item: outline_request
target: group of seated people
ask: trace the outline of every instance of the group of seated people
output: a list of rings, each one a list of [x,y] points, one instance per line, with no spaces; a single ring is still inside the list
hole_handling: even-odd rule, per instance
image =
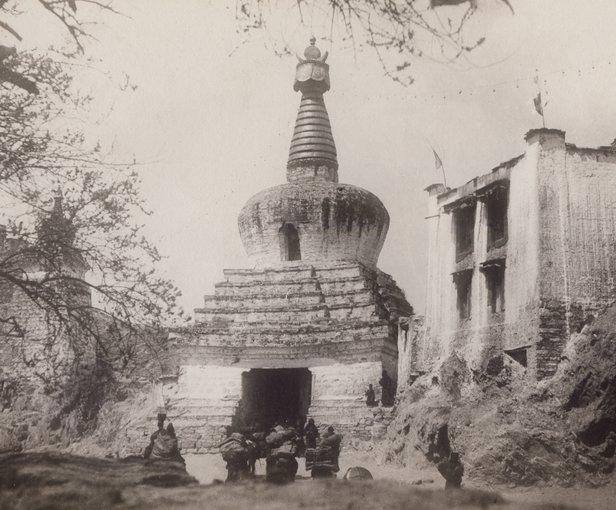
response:
[[[272,481],[289,481],[294,478],[298,467],[296,458],[305,456],[307,467],[310,471],[316,461],[317,469],[323,461],[332,472],[338,471],[338,458],[342,436],[335,433],[331,426],[321,435],[313,419],[309,419],[305,426],[298,420],[294,426],[288,421],[278,421],[274,426],[264,430],[259,430],[258,422],[253,421],[247,426],[238,428],[235,432],[229,429],[227,438],[220,446],[220,451],[227,464],[228,476],[226,481],[234,481],[249,476],[254,476],[256,459],[266,458],[266,479]],[[314,451],[320,451],[318,456]]]
[[[220,445],[220,451],[228,471],[227,482],[235,481],[249,477],[254,477],[256,459],[266,458],[266,480],[276,482],[285,482],[292,481],[297,473],[298,465],[295,458],[304,456],[306,460],[306,468],[315,477],[333,477],[339,470],[338,460],[343,436],[336,433],[331,425],[322,435],[312,418],[304,425],[299,420],[296,426],[290,425],[289,421],[280,422],[266,431],[259,431],[256,420],[236,433],[229,427],[227,437]],[[150,442],[144,453],[144,458],[153,461],[169,461],[185,463],[180,451],[173,424],[169,423],[165,429],[166,414],[160,412],[157,417],[158,428],[150,437]],[[437,466],[439,471],[446,480],[446,489],[460,487],[464,471],[464,467],[457,452],[451,452],[448,458],[441,459]]]

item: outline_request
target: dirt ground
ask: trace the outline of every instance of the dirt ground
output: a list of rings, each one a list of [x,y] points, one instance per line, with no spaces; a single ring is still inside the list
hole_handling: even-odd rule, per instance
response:
[[[546,510],[559,505],[571,505],[584,510],[607,510],[616,507],[616,484],[594,488],[569,488],[553,487],[513,488],[488,486],[465,481],[463,485],[465,488],[486,490],[498,492],[508,502],[543,504]],[[374,456],[343,451],[340,460],[340,472],[337,477],[341,478],[348,468],[354,466],[362,466],[368,469],[376,480],[389,480],[404,484],[417,485],[423,489],[442,490],[444,486],[444,480],[434,467],[426,467],[418,469],[376,463]],[[220,455],[186,455],[187,472],[198,479],[201,484],[211,484],[215,479],[224,480],[226,475],[225,465]],[[305,469],[304,459],[299,459],[298,478],[309,478],[310,474]],[[256,464],[257,475],[265,475],[265,461],[261,460]]]
[[[114,459],[78,456],[56,451],[40,451],[0,454],[0,510],[51,510],[116,509],[147,510],[166,509],[275,510],[308,509],[331,510],[373,510],[383,508],[390,510],[445,510],[455,508],[470,510],[567,510],[614,508],[614,486],[597,489],[568,489],[536,488],[532,490],[506,490],[496,487],[475,488],[468,486],[462,490],[443,491],[443,481],[432,468],[417,470],[403,469],[376,464],[374,456],[346,453],[341,460],[342,471],[353,465],[361,465],[371,470],[376,479],[372,481],[310,480],[302,465],[296,482],[282,486],[264,483],[264,464],[259,463],[257,479],[235,484],[215,483],[225,475],[224,463],[218,455],[188,457],[188,475],[181,463],[148,461],[138,458]]]

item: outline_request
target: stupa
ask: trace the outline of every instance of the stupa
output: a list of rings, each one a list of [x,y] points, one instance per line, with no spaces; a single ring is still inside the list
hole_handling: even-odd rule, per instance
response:
[[[348,439],[369,439],[388,414],[387,407],[367,407],[365,393],[371,383],[383,404],[391,404],[397,377],[397,343],[399,318],[411,316],[413,310],[392,278],[375,267],[389,227],[389,214],[379,198],[360,187],[339,183],[337,153],[323,94],[330,89],[329,66],[312,38],[297,66],[294,89],[302,94],[287,165],[287,183],[264,190],[251,198],[241,210],[238,221],[240,235],[253,269],[224,269],[224,281],[215,285],[215,295],[205,296],[204,307],[196,310],[194,324],[177,332],[171,350],[173,368],[163,379],[163,394],[168,416],[181,431],[183,451],[210,451],[218,444],[227,426],[241,427],[251,422],[262,428],[287,420],[293,422],[311,417],[322,427],[332,425]]]

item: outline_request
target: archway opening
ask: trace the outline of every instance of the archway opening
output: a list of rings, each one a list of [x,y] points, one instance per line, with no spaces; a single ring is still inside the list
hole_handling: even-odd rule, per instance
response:
[[[294,225],[286,222],[279,230],[279,235],[281,254],[281,260],[288,261],[301,260],[300,240],[298,232]]]

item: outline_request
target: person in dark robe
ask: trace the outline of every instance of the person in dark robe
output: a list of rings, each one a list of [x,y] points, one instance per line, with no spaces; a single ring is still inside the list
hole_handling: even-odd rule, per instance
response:
[[[306,448],[312,448],[312,449],[316,448],[316,443],[319,436],[319,432],[312,418],[310,418],[307,423],[304,429],[304,433],[305,443]]]
[[[228,472],[226,482],[233,482],[252,477],[249,462],[249,446],[241,433],[235,432],[231,432],[231,429],[228,429],[228,437],[219,446],[220,451],[223,459],[226,463],[226,468]]]
[[[373,388],[372,384],[369,384],[367,391],[365,392],[366,400],[366,405],[370,407],[377,406],[375,392]]]
[[[144,459],[150,459],[154,446],[156,440],[160,433],[165,434],[166,432],[164,428],[164,422],[166,419],[166,413],[158,413],[157,416],[158,427],[156,431],[150,436],[150,444],[145,448],[144,455]]]
[[[319,447],[326,447],[331,448],[332,454],[332,459],[333,467],[335,472],[339,471],[339,457],[343,435],[335,433],[334,426],[329,426],[326,431],[323,435],[319,443]]]
[[[459,454],[455,452],[451,452],[449,458],[442,461],[437,466],[439,473],[446,479],[445,489],[449,489],[460,488],[464,471],[464,466],[460,459]]]
[[[181,456],[179,448],[178,441],[173,424],[169,423],[166,430],[166,433],[169,438],[168,441],[168,456],[169,460],[185,463],[185,459]]]

